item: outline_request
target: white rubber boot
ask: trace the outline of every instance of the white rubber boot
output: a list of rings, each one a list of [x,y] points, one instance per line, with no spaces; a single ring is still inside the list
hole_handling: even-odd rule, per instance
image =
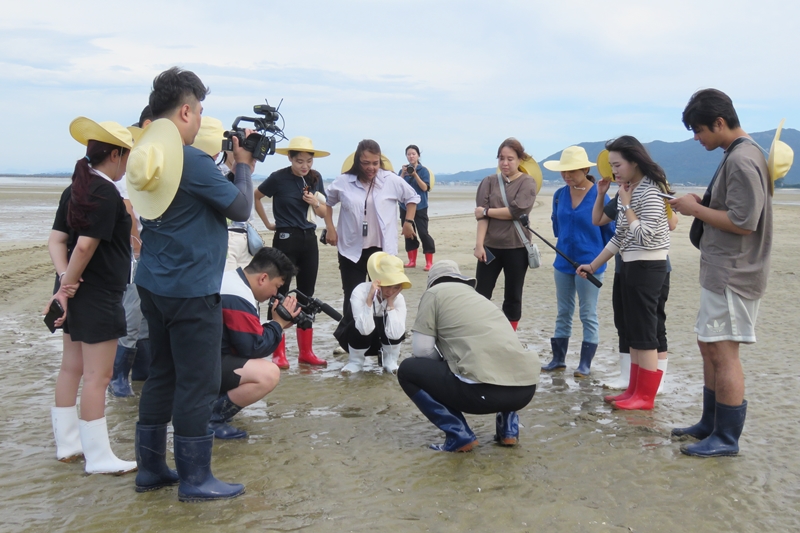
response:
[[[631,358],[629,353],[620,353],[620,376],[616,380],[605,383],[602,384],[604,388],[615,390],[626,390],[630,381],[630,376]]]
[[[662,392],[663,387],[667,372],[668,363],[668,359],[659,359],[658,362],[657,368],[663,372],[660,384],[656,394],[658,394]]]
[[[398,345],[382,345],[381,349],[382,351],[383,368],[386,373],[397,374],[398,364],[397,362],[399,357],[401,345],[397,344]]]
[[[83,420],[79,421],[80,436],[85,458],[85,470],[87,474],[114,474],[119,475],[137,470],[137,463],[133,461],[125,461],[116,457],[110,447],[106,420],[104,416],[103,418],[87,422]]]
[[[341,370],[342,373],[357,373],[362,371],[364,365],[367,349],[356,349],[351,346],[348,346],[349,350],[349,357],[348,362]]]
[[[62,462],[70,463],[78,460],[83,457],[83,450],[79,430],[79,421],[76,406],[69,407],[51,407],[51,416],[53,429],[57,450],[57,459]]]

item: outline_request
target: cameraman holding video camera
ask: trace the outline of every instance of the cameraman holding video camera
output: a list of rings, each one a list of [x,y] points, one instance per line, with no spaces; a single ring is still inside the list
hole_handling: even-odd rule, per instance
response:
[[[222,356],[222,376],[219,396],[213,404],[209,428],[218,439],[238,439],[247,437],[247,432],[233,427],[227,424],[241,409],[262,399],[276,387],[280,378],[280,370],[276,364],[263,358],[273,353],[282,341],[284,331],[294,323],[274,311],[281,304],[293,319],[302,311],[293,295],[287,296],[281,303],[277,298],[273,304],[272,320],[262,326],[259,320],[258,304],[275,296],[283,285],[291,279],[296,269],[288,257],[278,249],[265,247],[260,249],[246,267],[225,272],[222,279],[221,293],[223,313]]]

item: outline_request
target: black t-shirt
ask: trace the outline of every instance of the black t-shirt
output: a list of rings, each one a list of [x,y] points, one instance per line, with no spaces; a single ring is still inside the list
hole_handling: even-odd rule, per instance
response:
[[[111,290],[125,290],[130,278],[131,256],[130,240],[131,220],[124,203],[114,184],[99,176],[94,176],[89,186],[91,199],[95,206],[88,214],[88,227],[77,231],[68,226],[67,212],[72,190],[71,184],[62,194],[52,229],[68,234],[67,247],[70,258],[79,236],[98,238],[100,242],[82,275],[83,283]]]
[[[311,183],[308,180],[293,174],[290,166],[274,172],[258,186],[258,191],[268,197],[273,198],[273,204],[272,209],[277,229],[288,228],[315,229],[317,224],[307,221],[308,205],[303,199],[303,188]],[[315,186],[311,188],[310,192],[319,192],[325,195],[324,187],[320,176]]]

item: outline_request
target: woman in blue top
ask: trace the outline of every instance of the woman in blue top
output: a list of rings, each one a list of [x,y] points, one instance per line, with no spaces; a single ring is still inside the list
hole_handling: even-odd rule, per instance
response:
[[[592,212],[598,193],[593,177],[589,175],[589,168],[597,165],[589,161],[585,150],[578,146],[571,146],[564,150],[559,161],[549,161],[544,163],[545,168],[554,171],[560,171],[566,185],[556,191],[553,198],[552,221],[554,233],[558,240],[559,249],[569,257],[581,264],[597,256],[614,234],[612,225],[597,227],[592,222]],[[583,340],[581,347],[579,366],[574,373],[574,377],[585,378],[590,374],[591,363],[599,343],[599,327],[597,315],[597,305],[600,289],[576,274],[575,268],[559,255],[555,256],[554,269],[558,311],[554,336],[550,339],[554,358],[541,369],[548,372],[566,368],[565,359],[571,334],[576,292],[579,299],[579,313],[583,328]],[[605,264],[593,274],[602,282],[605,269]],[[610,200],[605,194],[604,204]]]
[[[428,232],[428,226],[429,220],[427,212],[428,204],[428,193],[430,186],[430,174],[427,168],[419,164],[420,150],[416,145],[409,145],[406,149],[406,156],[409,164],[403,166],[401,176],[414,190],[421,197],[413,221],[417,235],[412,239],[405,238],[405,247],[410,261],[403,266],[407,268],[415,268],[417,256],[421,240],[426,262],[424,270],[429,271],[433,263],[433,256],[435,252],[435,242]],[[401,222],[405,222],[406,212],[404,204],[400,204],[400,216]]]

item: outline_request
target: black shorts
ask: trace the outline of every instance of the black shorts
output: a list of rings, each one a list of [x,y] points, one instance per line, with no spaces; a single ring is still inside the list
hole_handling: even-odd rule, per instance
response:
[[[249,361],[249,359],[230,355],[226,355],[222,357],[221,368],[221,378],[220,395],[236,388],[240,385],[241,376],[234,371],[240,369]]]
[[[63,326],[63,331],[70,335],[72,341],[93,344],[118,339],[127,335],[127,330],[125,312],[122,302],[124,294],[124,290],[109,290],[84,283],[79,288],[74,297],[69,299],[67,309],[67,318]]]
[[[666,276],[666,261],[661,259],[656,261],[635,261],[623,263],[620,279],[621,283],[625,333],[630,348],[641,350],[655,350],[659,349],[658,330],[658,306]]]

